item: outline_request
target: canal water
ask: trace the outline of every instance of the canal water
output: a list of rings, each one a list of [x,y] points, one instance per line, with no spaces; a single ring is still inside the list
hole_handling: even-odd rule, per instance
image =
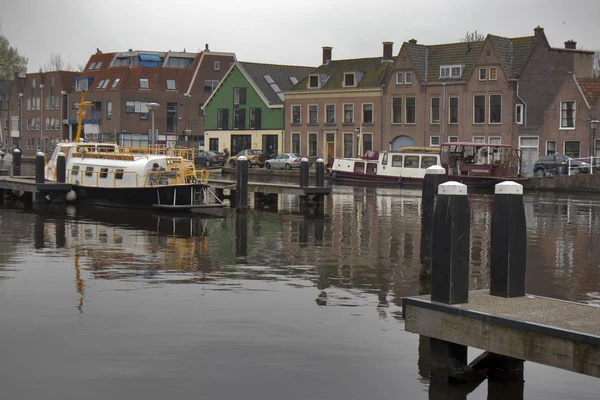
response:
[[[228,209],[222,217],[156,215],[151,212],[86,207],[46,208],[42,213],[8,205],[0,209],[0,393],[1,399],[138,399],[192,398],[215,399],[488,399],[487,381],[466,396],[463,387],[431,387],[425,362],[427,346],[415,335],[405,332],[401,314],[401,297],[429,293],[429,282],[420,278],[420,192],[370,187],[336,186],[325,207],[325,218],[306,217],[293,213],[297,205],[292,197],[280,200],[280,213],[250,211],[246,216]],[[528,231],[528,293],[600,306],[600,242],[595,238],[600,229],[600,198],[586,195],[530,194],[525,196]],[[597,379],[525,362],[525,399],[598,399],[600,386]],[[471,287],[478,290],[489,286],[491,196],[471,196]],[[508,389],[494,385],[489,398],[515,398]],[[479,355],[473,348],[470,358]]]

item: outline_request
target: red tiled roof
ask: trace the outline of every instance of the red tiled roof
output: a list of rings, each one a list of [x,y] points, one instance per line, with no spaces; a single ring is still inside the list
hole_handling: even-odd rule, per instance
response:
[[[577,81],[584,95],[590,106],[590,107],[594,107],[596,103],[600,98],[600,78],[577,78]]]

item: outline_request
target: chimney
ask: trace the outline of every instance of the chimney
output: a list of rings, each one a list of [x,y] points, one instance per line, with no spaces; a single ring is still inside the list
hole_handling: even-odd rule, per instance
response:
[[[393,54],[393,42],[388,42],[383,42],[383,59],[386,60],[392,60]]]
[[[564,41],[565,49],[571,49],[575,50],[577,42],[571,39],[572,40]]]
[[[330,60],[331,62],[332,56],[332,47],[328,46],[323,46],[322,49],[323,50],[322,55],[323,61],[322,59],[322,64],[325,65],[329,63]]]
[[[534,27],[534,36],[537,37],[544,33],[544,28],[543,28],[538,25],[535,29]]]
[[[417,44],[417,40],[413,38],[414,39],[411,39],[407,42],[413,44]]]

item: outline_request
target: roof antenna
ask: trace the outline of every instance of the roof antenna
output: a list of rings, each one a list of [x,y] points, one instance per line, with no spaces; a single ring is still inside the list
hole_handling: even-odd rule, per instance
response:
[[[209,48],[209,46],[207,42],[205,45],[205,50],[203,51],[210,51]]]

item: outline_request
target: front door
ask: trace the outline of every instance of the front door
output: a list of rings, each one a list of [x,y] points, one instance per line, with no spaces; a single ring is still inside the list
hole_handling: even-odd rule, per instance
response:
[[[230,155],[234,155],[238,154],[241,150],[251,149],[251,135],[231,135],[231,149]]]
[[[278,135],[262,135],[262,149],[269,159],[270,158],[274,157],[279,153],[278,140]]]
[[[533,170],[534,165],[537,160],[539,156],[539,138],[535,136],[530,137],[519,137],[519,145],[521,152],[521,174],[524,176],[532,176],[534,171]]]
[[[335,134],[331,133],[327,133],[325,136],[326,142],[326,151],[327,159],[325,160],[327,165],[328,164],[333,165],[333,162],[335,158]]]

